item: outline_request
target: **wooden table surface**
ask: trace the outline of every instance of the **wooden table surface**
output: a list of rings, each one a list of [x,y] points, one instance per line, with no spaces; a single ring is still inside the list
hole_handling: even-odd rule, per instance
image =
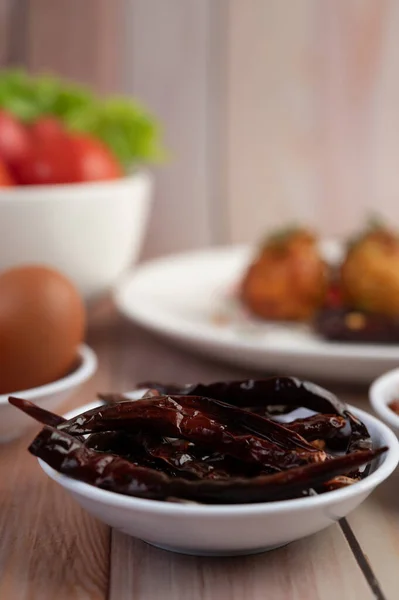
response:
[[[68,600],[72,599],[119,600],[316,600],[367,600],[372,598],[394,600],[399,599],[399,480],[397,472],[344,521],[308,538],[271,552],[255,556],[220,559],[183,556],[160,550],[108,528],[87,514],[55,483],[45,476],[34,458],[25,449],[35,433],[33,428],[23,439],[0,447],[0,600]],[[95,377],[63,407],[63,411],[92,400],[96,392],[104,390],[123,391],[130,389],[140,380],[153,379],[168,381],[205,381],[246,376],[246,372],[210,362],[173,347],[123,320],[105,305],[92,319],[88,340],[99,356],[99,369]],[[329,386],[348,401],[368,409],[366,389],[341,389]]]

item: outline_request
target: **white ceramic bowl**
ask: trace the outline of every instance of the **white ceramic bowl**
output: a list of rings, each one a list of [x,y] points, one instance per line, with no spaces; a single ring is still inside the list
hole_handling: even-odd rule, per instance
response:
[[[29,263],[39,263],[51,266],[63,272],[75,283],[85,300],[94,299],[110,288],[138,256],[146,229],[150,206],[152,179],[148,173],[139,172],[133,175],[112,181],[75,184],[2,188],[0,192],[0,271],[18,265]]]
[[[389,449],[387,453],[375,461],[372,473],[363,480],[349,487],[327,493],[319,496],[267,503],[211,506],[163,502],[130,497],[97,488],[60,474],[39,459],[39,462],[46,473],[69,492],[88,512],[107,524],[125,533],[167,550],[196,555],[231,555],[257,553],[275,548],[322,530],[346,515],[360,504],[374,488],[389,476],[396,467],[399,457],[399,442],[389,428],[366,412],[351,407],[352,412],[362,419],[368,427],[376,446],[388,445]],[[64,415],[69,418],[97,406],[97,401]]]
[[[395,414],[388,406],[389,403],[399,399],[399,368],[390,371],[375,380],[371,386],[369,392],[369,396],[371,404],[374,410],[382,420],[386,422],[399,436],[399,415]]]
[[[33,402],[42,408],[52,411],[56,410],[59,405],[78,389],[78,387],[92,376],[96,370],[97,366],[97,359],[95,353],[86,345],[81,345],[78,352],[80,360],[79,364],[76,369],[63,378],[51,383],[38,387],[27,390],[14,392],[10,394],[0,395],[0,442],[7,442],[18,437],[32,426],[32,419],[16,408],[8,403],[8,398],[10,395],[17,396]]]

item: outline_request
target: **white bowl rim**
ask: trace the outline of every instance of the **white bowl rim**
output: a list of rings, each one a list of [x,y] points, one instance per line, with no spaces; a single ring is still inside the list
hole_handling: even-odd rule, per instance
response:
[[[116,508],[138,510],[151,514],[160,514],[173,516],[178,514],[196,517],[218,518],[222,516],[263,515],[273,513],[286,513],[293,510],[300,511],[323,506],[336,502],[344,501],[363,493],[370,492],[393,472],[399,461],[399,442],[395,434],[382,422],[365,411],[349,405],[348,409],[368,424],[373,424],[384,440],[383,445],[388,446],[388,450],[381,458],[382,462],[373,472],[364,479],[350,486],[329,492],[322,495],[272,502],[236,504],[210,505],[175,503],[128,496],[105,490],[69,477],[59,473],[39,458],[38,462],[47,475],[74,494],[83,496],[93,501]],[[93,402],[63,415],[69,418],[97,406],[99,402]]]
[[[80,358],[80,363],[75,370],[58,380],[35,388],[0,395],[0,405],[7,404],[9,396],[20,396],[27,400],[33,400],[40,397],[48,396],[62,392],[79,385],[91,377],[97,368],[97,358],[95,353],[87,344],[81,344],[78,349],[78,355]]]
[[[370,387],[369,394],[370,403],[375,411],[381,418],[385,420],[393,427],[399,430],[399,415],[397,415],[386,405],[394,399],[388,397],[384,398],[385,394],[390,391],[395,384],[397,388],[397,396],[399,399],[399,368],[396,368],[387,372],[375,380]]]
[[[139,168],[133,172],[126,174],[121,177],[110,180],[52,184],[32,185],[25,185],[0,188],[0,204],[11,201],[14,203],[28,199],[33,202],[39,202],[48,201],[50,197],[53,201],[59,198],[64,200],[66,193],[72,202],[76,192],[80,192],[86,194],[92,192],[97,194],[102,191],[107,192],[119,187],[124,188],[127,183],[141,183],[148,184],[151,179],[150,172],[145,169]],[[75,195],[81,199],[81,193]]]

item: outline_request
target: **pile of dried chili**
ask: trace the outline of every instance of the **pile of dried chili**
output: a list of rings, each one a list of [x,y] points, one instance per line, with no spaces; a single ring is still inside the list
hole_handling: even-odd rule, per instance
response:
[[[277,377],[264,380],[187,385],[140,384],[151,390],[141,400],[133,401],[116,394],[101,395],[105,404],[68,420],[48,412],[23,399],[9,398],[11,403],[45,425],[28,450],[61,473],[104,489],[123,494],[158,500],[178,499],[207,503],[244,503],[274,501],[322,493],[353,484],[367,475],[370,462],[388,448],[374,449],[366,426],[347,410],[346,405],[324,389],[310,383],[287,377]],[[298,418],[289,415],[300,407],[310,409],[309,416]]]

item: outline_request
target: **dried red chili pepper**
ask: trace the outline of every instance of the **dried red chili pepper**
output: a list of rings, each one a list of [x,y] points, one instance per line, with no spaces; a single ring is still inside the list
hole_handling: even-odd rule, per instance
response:
[[[349,418],[349,414],[346,405],[330,392],[310,382],[304,381],[291,377],[273,377],[265,380],[250,380],[226,382],[219,382],[208,384],[188,384],[184,385],[170,384],[165,385],[153,382],[140,383],[137,387],[144,388],[148,387],[163,393],[173,392],[177,394],[196,394],[231,403],[238,406],[257,407],[259,413],[259,407],[271,408],[276,405],[280,414],[289,412],[289,408],[303,407],[319,413],[336,414],[349,419],[351,426],[351,433],[346,436],[336,437],[337,447],[348,447],[349,452],[357,445],[361,447],[372,447],[371,439],[366,427],[362,423],[362,433],[357,426],[355,420]]]
[[[259,502],[290,498],[352,469],[369,462],[387,450],[387,448],[362,451],[339,457],[320,463],[313,463],[287,471],[250,478],[233,478],[227,481],[216,481],[208,480],[190,481],[180,478],[172,478],[156,470],[136,466],[124,459],[113,455],[97,453],[69,434],[46,425],[29,447],[29,451],[58,471],[72,477],[101,488],[123,494],[155,499],[164,499],[171,496],[204,502],[228,503]]]
[[[186,440],[169,440],[141,434],[129,434],[123,431],[105,432],[91,434],[85,443],[86,446],[100,452],[105,452],[118,455],[131,461],[136,465],[147,466],[161,470],[171,475],[193,478],[227,479],[232,476],[254,476],[267,471],[256,466],[252,467],[218,453],[211,453],[206,449],[198,446]]]
[[[360,419],[348,411],[345,412],[345,413],[350,423],[351,429],[351,433],[350,437],[347,451],[348,453],[372,448],[372,440],[366,426],[360,420]]]
[[[176,471],[172,469],[168,469],[166,464],[162,461],[157,459],[149,454],[144,447],[141,439],[136,435],[127,433],[123,431],[115,431],[111,432],[103,432],[91,434],[84,442],[85,446],[98,452],[111,454],[125,458],[137,466],[144,466],[158,470],[165,471],[170,475],[176,476]]]
[[[302,449],[313,452],[314,448],[300,435],[294,431],[288,431],[284,424],[280,424],[265,417],[247,411],[219,400],[191,395],[187,396],[180,395],[176,396],[150,396],[154,400],[144,406],[154,407],[158,405],[166,408],[170,408],[185,412],[187,415],[199,411],[203,414],[230,425],[237,426],[238,421],[240,427],[275,444],[284,448]],[[116,419],[123,413],[128,413],[128,404],[135,412],[138,406],[137,402],[144,401],[126,401],[123,397],[113,394],[113,407],[117,406]],[[93,411],[100,411],[102,415],[107,415],[109,419],[115,412],[108,408],[100,408]],[[105,400],[109,395],[100,394],[98,398]]]
[[[147,401],[133,401],[106,407],[98,407],[67,421],[37,407],[28,401],[15,398],[9,401],[42,423],[54,424],[71,433],[83,434],[95,431],[124,430],[128,429],[132,432],[145,431],[145,425],[150,424],[150,431],[159,433],[160,420],[167,419],[167,427],[161,433],[168,436],[182,435],[182,426],[186,424],[186,435],[189,435],[188,428],[194,438],[199,437],[205,441],[205,447],[209,442],[210,432],[214,432],[213,441],[218,438],[217,449],[226,446],[226,453],[251,462],[261,463],[263,469],[270,468],[274,470],[304,463],[306,455],[299,446],[297,453],[283,450],[284,436],[287,440],[287,447],[292,447],[292,439],[297,440],[302,444],[302,439],[296,434],[292,437],[287,429],[273,422],[267,423],[265,419],[254,414],[253,423],[248,412],[242,415],[252,423],[257,424],[261,431],[268,431],[270,426],[272,438],[279,441],[280,446],[276,446],[271,442],[248,435],[240,435],[240,430],[228,430],[226,426],[197,413],[201,405],[208,407],[212,405],[216,412],[225,413],[226,408],[222,403],[216,404],[205,399],[179,397],[177,402],[168,396]],[[309,445],[314,455],[308,460],[325,457]],[[186,414],[165,411],[182,407],[183,402]],[[208,427],[206,436],[202,435],[204,424]],[[237,409],[233,408],[232,416],[237,414]],[[179,420],[186,417],[187,423]],[[230,419],[233,418],[227,410]],[[154,416],[159,420],[152,420]]]
[[[371,439],[366,426],[341,403],[322,390],[323,394],[317,401],[313,396],[319,388],[290,378],[274,378],[272,387],[281,389],[271,402],[275,409],[291,395],[291,407],[305,406],[314,410],[318,402],[321,411],[329,407],[332,414],[320,414],[282,424],[240,407],[257,403],[257,410],[265,410],[268,405],[260,391],[265,389],[264,382],[215,384],[216,391],[223,396],[225,391],[244,394],[233,406],[217,399],[180,395],[162,398],[160,391],[150,392],[145,400],[124,402],[96,408],[67,421],[22,399],[12,398],[10,402],[46,426],[31,445],[31,451],[62,472],[92,484],[121,493],[161,499],[175,498],[186,501],[217,502],[250,502],[267,501],[325,492],[354,483],[367,474],[369,466],[359,471],[359,466],[367,463],[386,449],[371,451]],[[309,443],[323,447],[326,442],[337,447],[347,447],[347,455],[333,459]],[[293,390],[300,388],[307,398],[293,402]],[[85,440],[71,436],[68,432],[78,435],[92,434]],[[118,395],[106,395],[107,400],[120,400]],[[171,441],[164,436],[180,438]]]
[[[85,434],[97,431],[104,431],[121,429],[135,433],[141,432],[188,439],[213,450],[229,455],[244,461],[276,469],[293,467],[307,462],[324,460],[325,454],[312,446],[297,434],[276,423],[244,411],[238,411],[244,416],[238,425],[229,425],[236,417],[238,409],[207,399],[195,397],[164,397],[120,403],[96,408],[62,423],[58,428],[73,434]],[[298,440],[309,450],[297,445],[295,450],[292,440]],[[252,425],[258,424],[257,429],[247,427],[246,420]],[[224,420],[216,420],[215,414],[224,415]],[[269,430],[269,439],[265,439]],[[287,441],[284,448],[284,436]],[[202,406],[205,412],[199,411]]]
[[[325,413],[331,413],[343,415],[347,407],[336,396],[324,389],[310,382],[304,381],[291,377],[272,377],[264,380],[251,380],[224,382],[219,382],[208,384],[189,384],[183,385],[148,382],[140,383],[137,388],[152,388],[164,395],[196,395],[211,398],[242,407],[283,405],[307,408],[316,412]]]
[[[309,441],[320,439],[329,440],[339,435],[344,427],[346,426],[346,419],[339,415],[316,414],[305,418],[299,418],[285,424],[286,427],[292,431],[296,432]]]
[[[10,396],[8,399],[9,403],[26,413],[33,418],[41,423],[55,427],[64,422],[65,420],[64,418],[42,408],[27,400],[15,397]]]
[[[176,473],[185,478],[225,480],[233,476],[242,476],[249,477],[258,475],[262,472],[268,472],[260,467],[244,464],[230,457],[215,452],[210,454],[208,450],[197,446],[191,442],[184,440],[157,440],[156,438],[145,436],[139,436],[143,446],[149,455],[155,459],[163,462]]]

